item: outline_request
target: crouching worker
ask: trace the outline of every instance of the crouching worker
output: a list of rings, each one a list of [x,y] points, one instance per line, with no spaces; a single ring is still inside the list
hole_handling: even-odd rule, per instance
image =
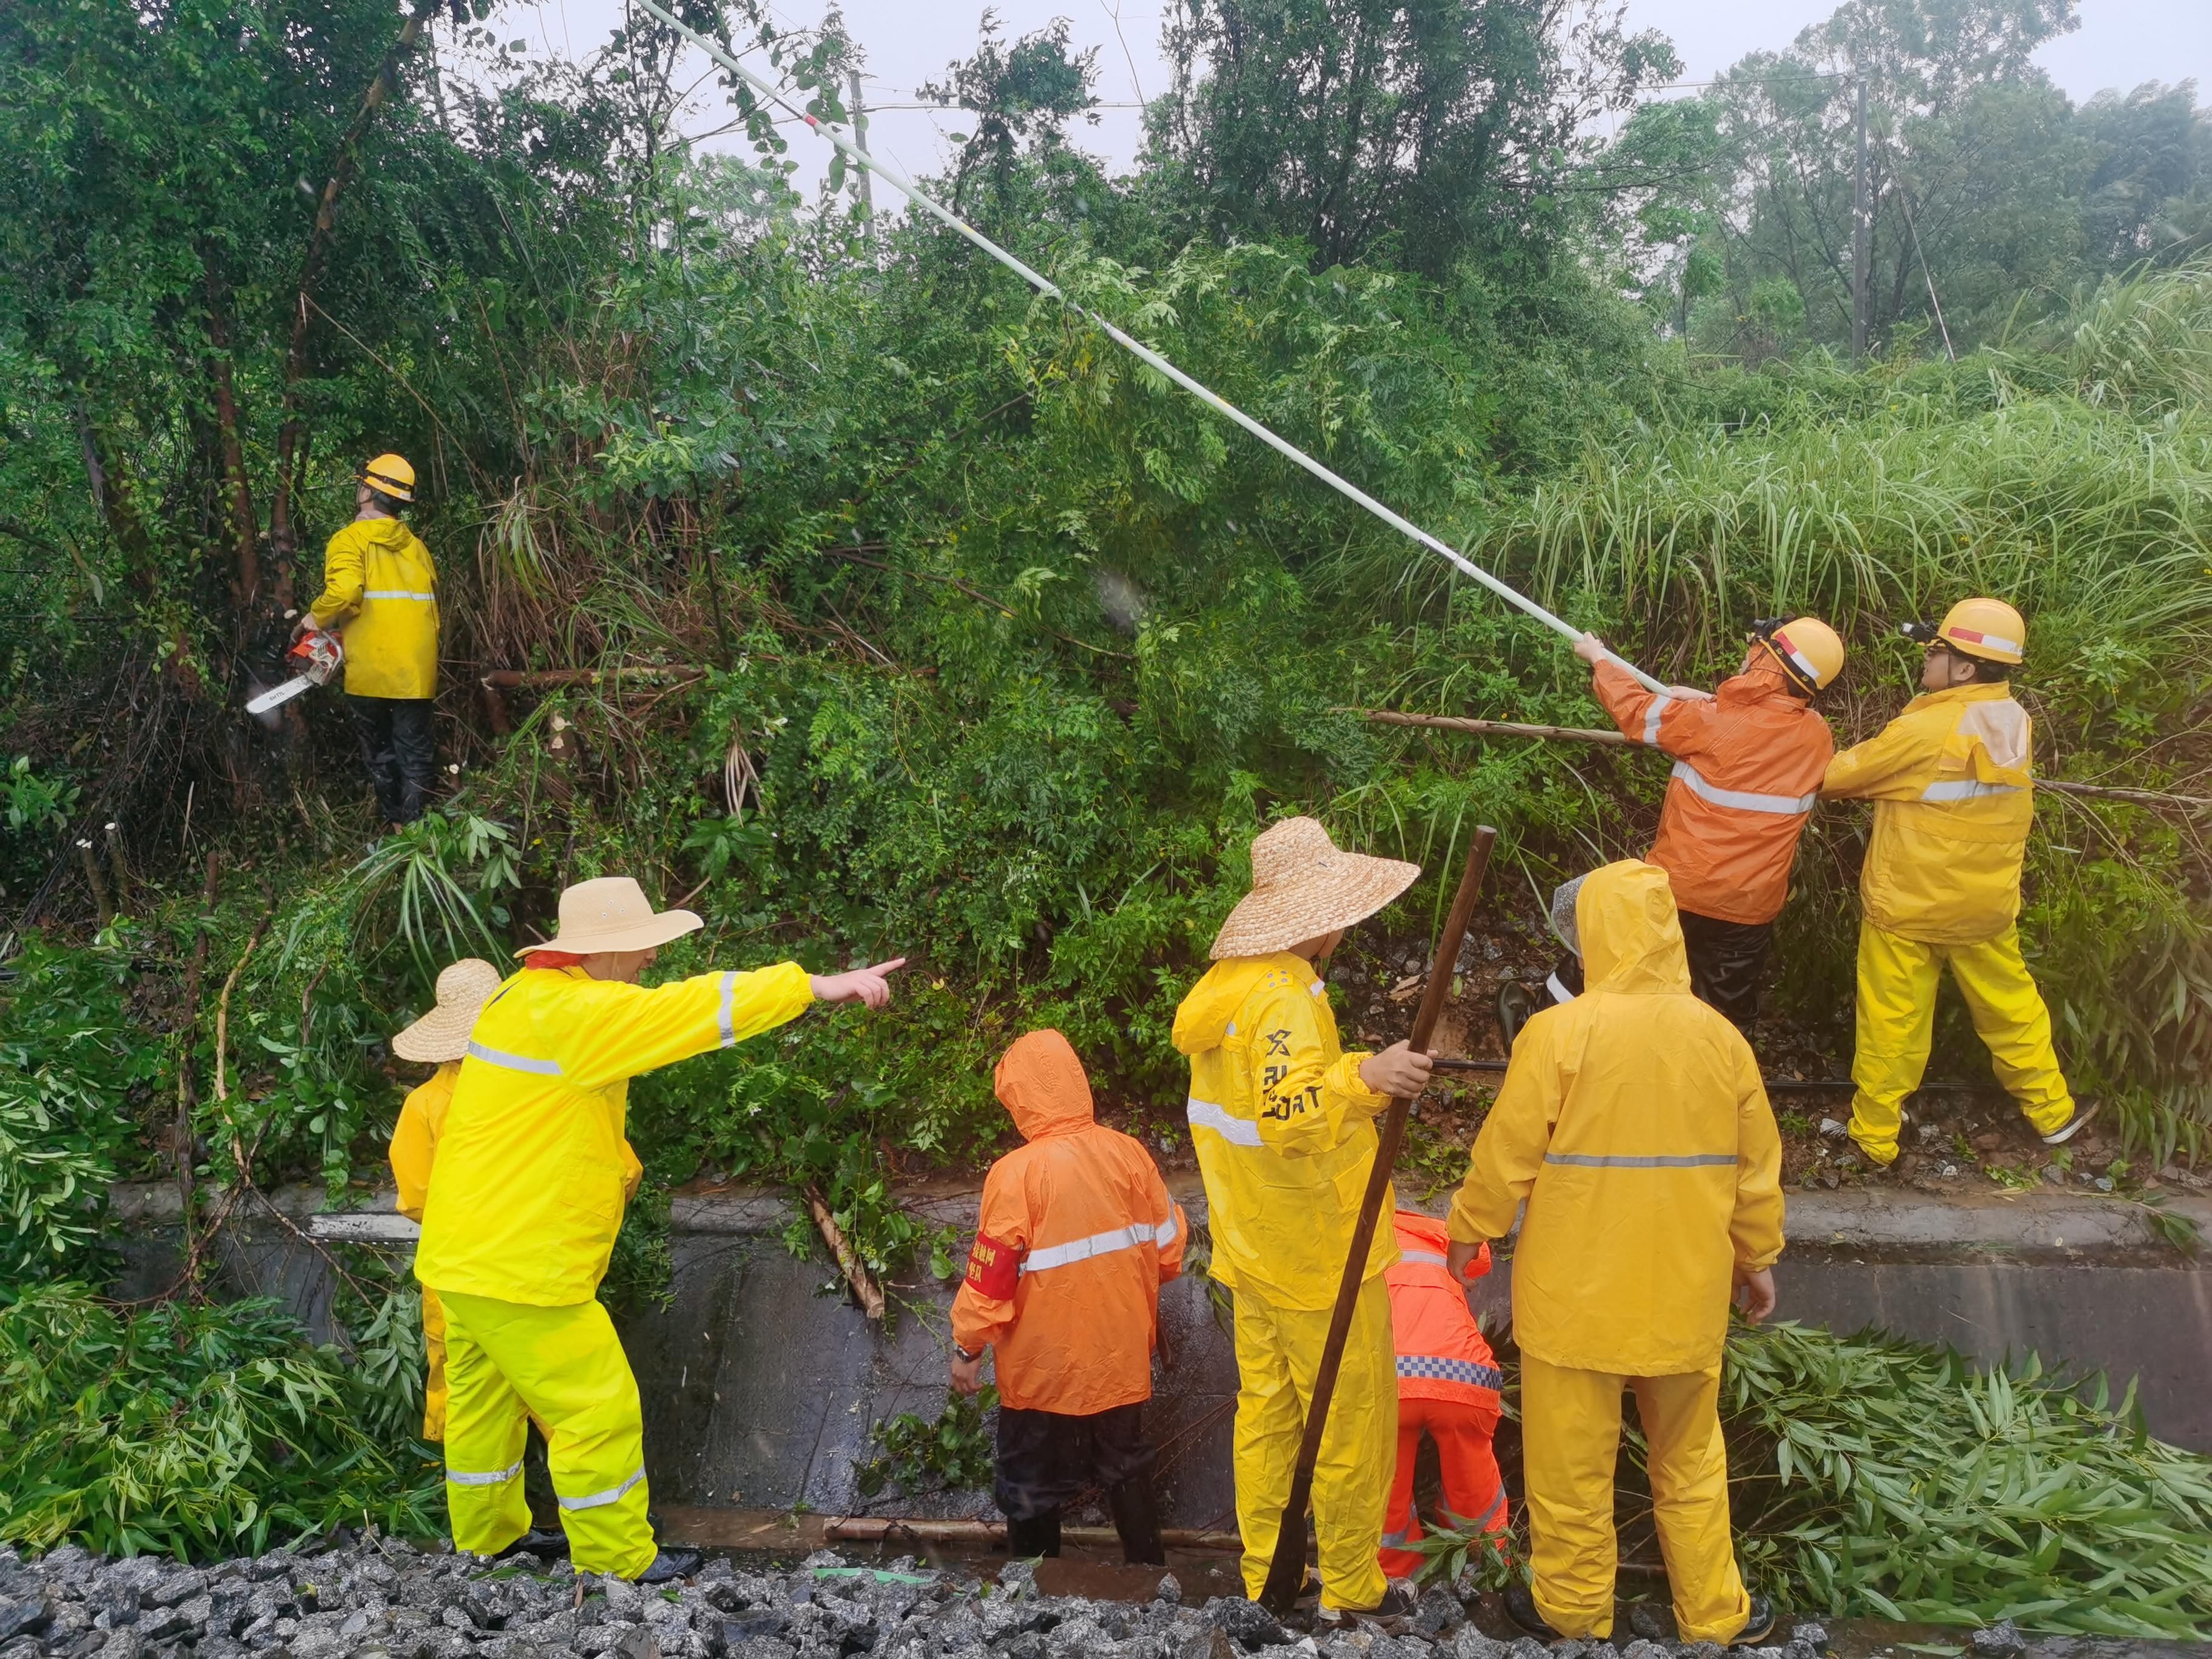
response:
[[[1770,1632],[1775,1615],[1764,1599],[1747,1595],[1732,1551],[1725,1449],[1716,1403],[1733,1285],[1744,1287],[1747,1317],[1758,1322],[1776,1305],[1770,1266],[1783,1249],[1779,1138],[1751,1049],[1732,1023],[1694,995],[1668,873],[1652,864],[1625,860],[1589,873],[1577,897],[1577,922],[1587,988],[1571,1002],[1536,1013],[1523,1028],[1448,1221],[1455,1277],[1475,1259],[1482,1241],[1505,1236],[1525,1202],[1512,1279],[1534,1584],[1507,1592],[1507,1611],[1535,1636],[1604,1639],[1613,1630],[1615,1581],[1614,1482],[1625,1389],[1633,1392],[1644,1437],[1658,1535],[1682,1641],[1753,1644]]]
[[[636,1169],[623,1135],[629,1079],[784,1024],[816,1000],[886,1006],[893,963],[822,977],[787,962],[753,972],[712,972],[647,990],[635,982],[663,945],[702,925],[690,911],[654,912],[635,880],[606,877],[571,886],[561,896],[559,928],[487,1002],[474,1024],[435,1149],[415,1270],[445,1310],[447,1396],[445,1440],[447,1504],[456,1548],[493,1555],[529,1530],[521,1469],[527,1421],[534,1416],[547,1430],[549,1468],[574,1569],[659,1583],[687,1570],[681,1556],[658,1554],[647,1519],[641,1407],[635,1382],[605,1309],[595,1300]]]
[[[447,967],[436,980],[434,1008],[392,1036],[390,1048],[398,1059],[436,1065],[432,1077],[407,1095],[389,1144],[389,1157],[395,1179],[398,1212],[419,1224],[422,1219],[438,1142],[477,1013],[501,984],[498,969],[482,959],[466,957]],[[444,1313],[434,1290],[422,1285],[422,1318],[426,1349],[427,1370],[422,1437],[434,1443],[443,1439],[447,1397]]]
[[[1504,1535],[1510,1518],[1492,1443],[1500,1409],[1501,1373],[1466,1300],[1465,1282],[1448,1270],[1449,1236],[1445,1223],[1413,1212],[1399,1211],[1395,1220],[1400,1261],[1386,1272],[1395,1343],[1398,1400],[1397,1463],[1379,1558],[1385,1575],[1395,1579],[1411,1579],[1424,1563],[1417,1545],[1424,1535],[1414,1503],[1415,1468],[1423,1434],[1435,1442],[1439,1459],[1444,1522],[1455,1531]],[[1470,1278],[1489,1272],[1489,1251],[1484,1244],[1470,1265]]]
[[[994,1350],[1000,1401],[994,1492],[1014,1558],[1059,1555],[1062,1506],[1091,1486],[1103,1487],[1128,1563],[1164,1564],[1152,1480],[1154,1449],[1143,1434],[1142,1406],[1151,1396],[1159,1286],[1179,1274],[1188,1227],[1150,1156],[1134,1139],[1095,1122],[1090,1087],[1077,1054],[1057,1030],[1028,1032],[1004,1054],[995,1072],[995,1091],[1027,1144],[995,1162],[987,1175],[976,1237],[953,1310],[952,1387],[964,1395],[978,1391],[985,1350]]]
[[[1213,965],[1179,1006],[1171,1040],[1192,1062],[1188,1118],[1208,1200],[1214,1278],[1232,1291],[1239,1393],[1232,1447],[1244,1584],[1255,1599],[1264,1586],[1289,1497],[1312,1392],[1378,1139],[1373,1120],[1393,1096],[1416,1097],[1427,1086],[1432,1063],[1402,1042],[1379,1054],[1342,1051],[1325,983],[1316,970],[1351,926],[1387,906],[1419,877],[1419,866],[1341,851],[1318,822],[1303,816],[1277,822],[1252,843],[1253,889],[1233,909],[1212,945]],[[1409,1613],[1413,1598],[1388,1582],[1377,1561],[1398,1418],[1390,1302],[1382,1275],[1398,1256],[1394,1234],[1377,1227],[1369,1249],[1311,1485],[1324,1621],[1339,1623],[1355,1613]]]

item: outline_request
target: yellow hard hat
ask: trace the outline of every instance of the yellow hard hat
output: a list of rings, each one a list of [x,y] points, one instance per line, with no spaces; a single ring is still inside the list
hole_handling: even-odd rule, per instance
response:
[[[363,471],[363,480],[380,493],[404,501],[413,501],[412,491],[416,478],[415,470],[405,459],[396,453],[387,453],[378,456],[368,463]]]
[[[1808,693],[1822,690],[1839,676],[1846,656],[1843,641],[1832,628],[1814,617],[1801,617],[1791,620],[1771,619],[1754,623],[1753,634],[1768,646],[1790,679]]]
[[[1949,609],[1940,624],[1931,629],[1925,623],[1907,623],[1903,630],[1907,636],[1927,645],[1941,641],[1962,654],[1981,659],[2017,665],[2024,660],[2025,624],[2021,614],[2012,606],[1994,598],[1977,597],[1960,601]]]

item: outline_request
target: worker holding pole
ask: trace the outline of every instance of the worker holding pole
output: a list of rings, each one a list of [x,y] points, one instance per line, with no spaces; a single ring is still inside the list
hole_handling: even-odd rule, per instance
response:
[[[1515,1331],[1522,1355],[1521,1410],[1534,1585],[1507,1591],[1508,1613],[1539,1638],[1606,1638],[1612,1632],[1618,1552],[1613,1517],[1623,1392],[1633,1390],[1646,1443],[1655,1518],[1683,1643],[1753,1644],[1766,1637],[1776,1616],[1764,1598],[1747,1595],[1734,1556],[1717,1392],[1733,1285],[1754,1322],[1771,1314],[1778,1300],[1770,1267],[1784,1249],[1780,1139],[1753,1053],[1735,1026],[1693,995],[1670,877],[1653,864],[1623,860],[1589,873],[1577,896],[1577,929],[1589,981],[1582,996],[1534,1014],[1523,1028],[1448,1218],[1447,1273],[1462,1278],[1486,1241],[1506,1236],[1526,1205],[1512,1266]]]
[[[1872,837],[1862,871],[1851,1139],[1875,1165],[1887,1166],[1897,1158],[1904,1098],[1919,1086],[1929,1051],[1938,981],[1948,966],[2002,1084],[2046,1146],[2070,1139],[2096,1109],[2078,1107],[2057,1062],[2048,1010],[2022,958],[2017,927],[2026,843],[2033,812],[2031,718],[2010,693],[2010,672],[2024,661],[2025,622],[2011,605],[1985,596],[1960,601],[1936,624],[1905,623],[1903,632],[1924,647],[1920,695],[1876,737],[1834,757],[1820,790],[1824,798],[1875,801]]]
[[[1593,693],[1626,737],[1664,751],[1675,760],[1649,861],[1666,871],[1673,885],[1694,992],[1747,1032],[1758,1010],[1760,973],[1770,949],[1774,923],[1787,898],[1796,848],[1833,751],[1832,735],[1813,702],[1841,672],[1845,652],[1837,634],[1816,617],[1755,622],[1741,668],[1712,694],[1680,687],[1653,694],[1618,665],[1595,635],[1584,634],[1574,649],[1593,669]]]
[[[649,1522],[637,1386],[606,1310],[596,1299],[635,1170],[623,1136],[629,1079],[787,1023],[815,1001],[885,1006],[899,959],[834,975],[812,975],[792,961],[749,973],[714,971],[647,990],[636,982],[662,946],[703,925],[690,911],[655,912],[634,879],[610,876],[572,885],[561,896],[556,936],[522,952],[523,966],[487,1002],[471,1030],[431,1170],[414,1272],[443,1306],[447,1328],[446,1493],[455,1547],[494,1555],[528,1532],[521,1466],[528,1419],[548,1429],[548,1464],[575,1570],[661,1583],[697,1563],[657,1549]]]
[[[1402,1042],[1378,1054],[1342,1051],[1325,983],[1316,971],[1350,927],[1396,899],[1419,874],[1418,865],[1341,851],[1312,817],[1279,821],[1252,843],[1253,884],[1212,941],[1211,968],[1178,1007],[1172,1042],[1192,1062],[1188,1119],[1207,1195],[1213,1250],[1211,1273],[1235,1296],[1234,1338],[1240,1378],[1233,1455],[1244,1583],[1258,1599],[1273,1557],[1334,1310],[1378,1143],[1373,1119],[1394,1097],[1419,1096],[1431,1073],[1429,1056]],[[1324,1617],[1411,1609],[1411,1595],[1387,1582],[1377,1557],[1397,1437],[1397,1395],[1390,1300],[1382,1275],[1399,1256],[1391,1232],[1373,1233],[1311,1481]]]

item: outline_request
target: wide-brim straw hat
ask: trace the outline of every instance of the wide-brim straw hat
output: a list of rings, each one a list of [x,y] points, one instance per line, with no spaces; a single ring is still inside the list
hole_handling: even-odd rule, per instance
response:
[[[519,957],[539,951],[556,951],[580,955],[654,949],[703,927],[702,917],[684,908],[655,912],[635,878],[607,876],[579,883],[566,889],[560,898],[557,932],[551,939],[516,951]]]
[[[392,1037],[391,1051],[403,1060],[436,1063],[464,1058],[472,1026],[484,1005],[502,982],[499,970],[489,962],[472,957],[458,960],[441,971],[436,982],[434,1008]]]
[[[1297,817],[1279,821],[1256,837],[1252,845],[1253,884],[1251,891],[1235,907],[1214,940],[1209,956],[1213,959],[1267,954],[1352,924],[1374,914],[1403,893],[1421,873],[1417,864],[1348,852],[1337,848],[1322,824],[1311,817]]]

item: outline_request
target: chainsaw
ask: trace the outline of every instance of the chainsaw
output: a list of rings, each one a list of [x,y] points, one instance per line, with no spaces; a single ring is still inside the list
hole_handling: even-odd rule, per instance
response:
[[[301,671],[288,680],[251,698],[245,706],[249,714],[262,714],[286,702],[312,687],[327,684],[342,665],[343,654],[340,636],[336,633],[310,627],[289,650],[287,657],[300,663]]]

